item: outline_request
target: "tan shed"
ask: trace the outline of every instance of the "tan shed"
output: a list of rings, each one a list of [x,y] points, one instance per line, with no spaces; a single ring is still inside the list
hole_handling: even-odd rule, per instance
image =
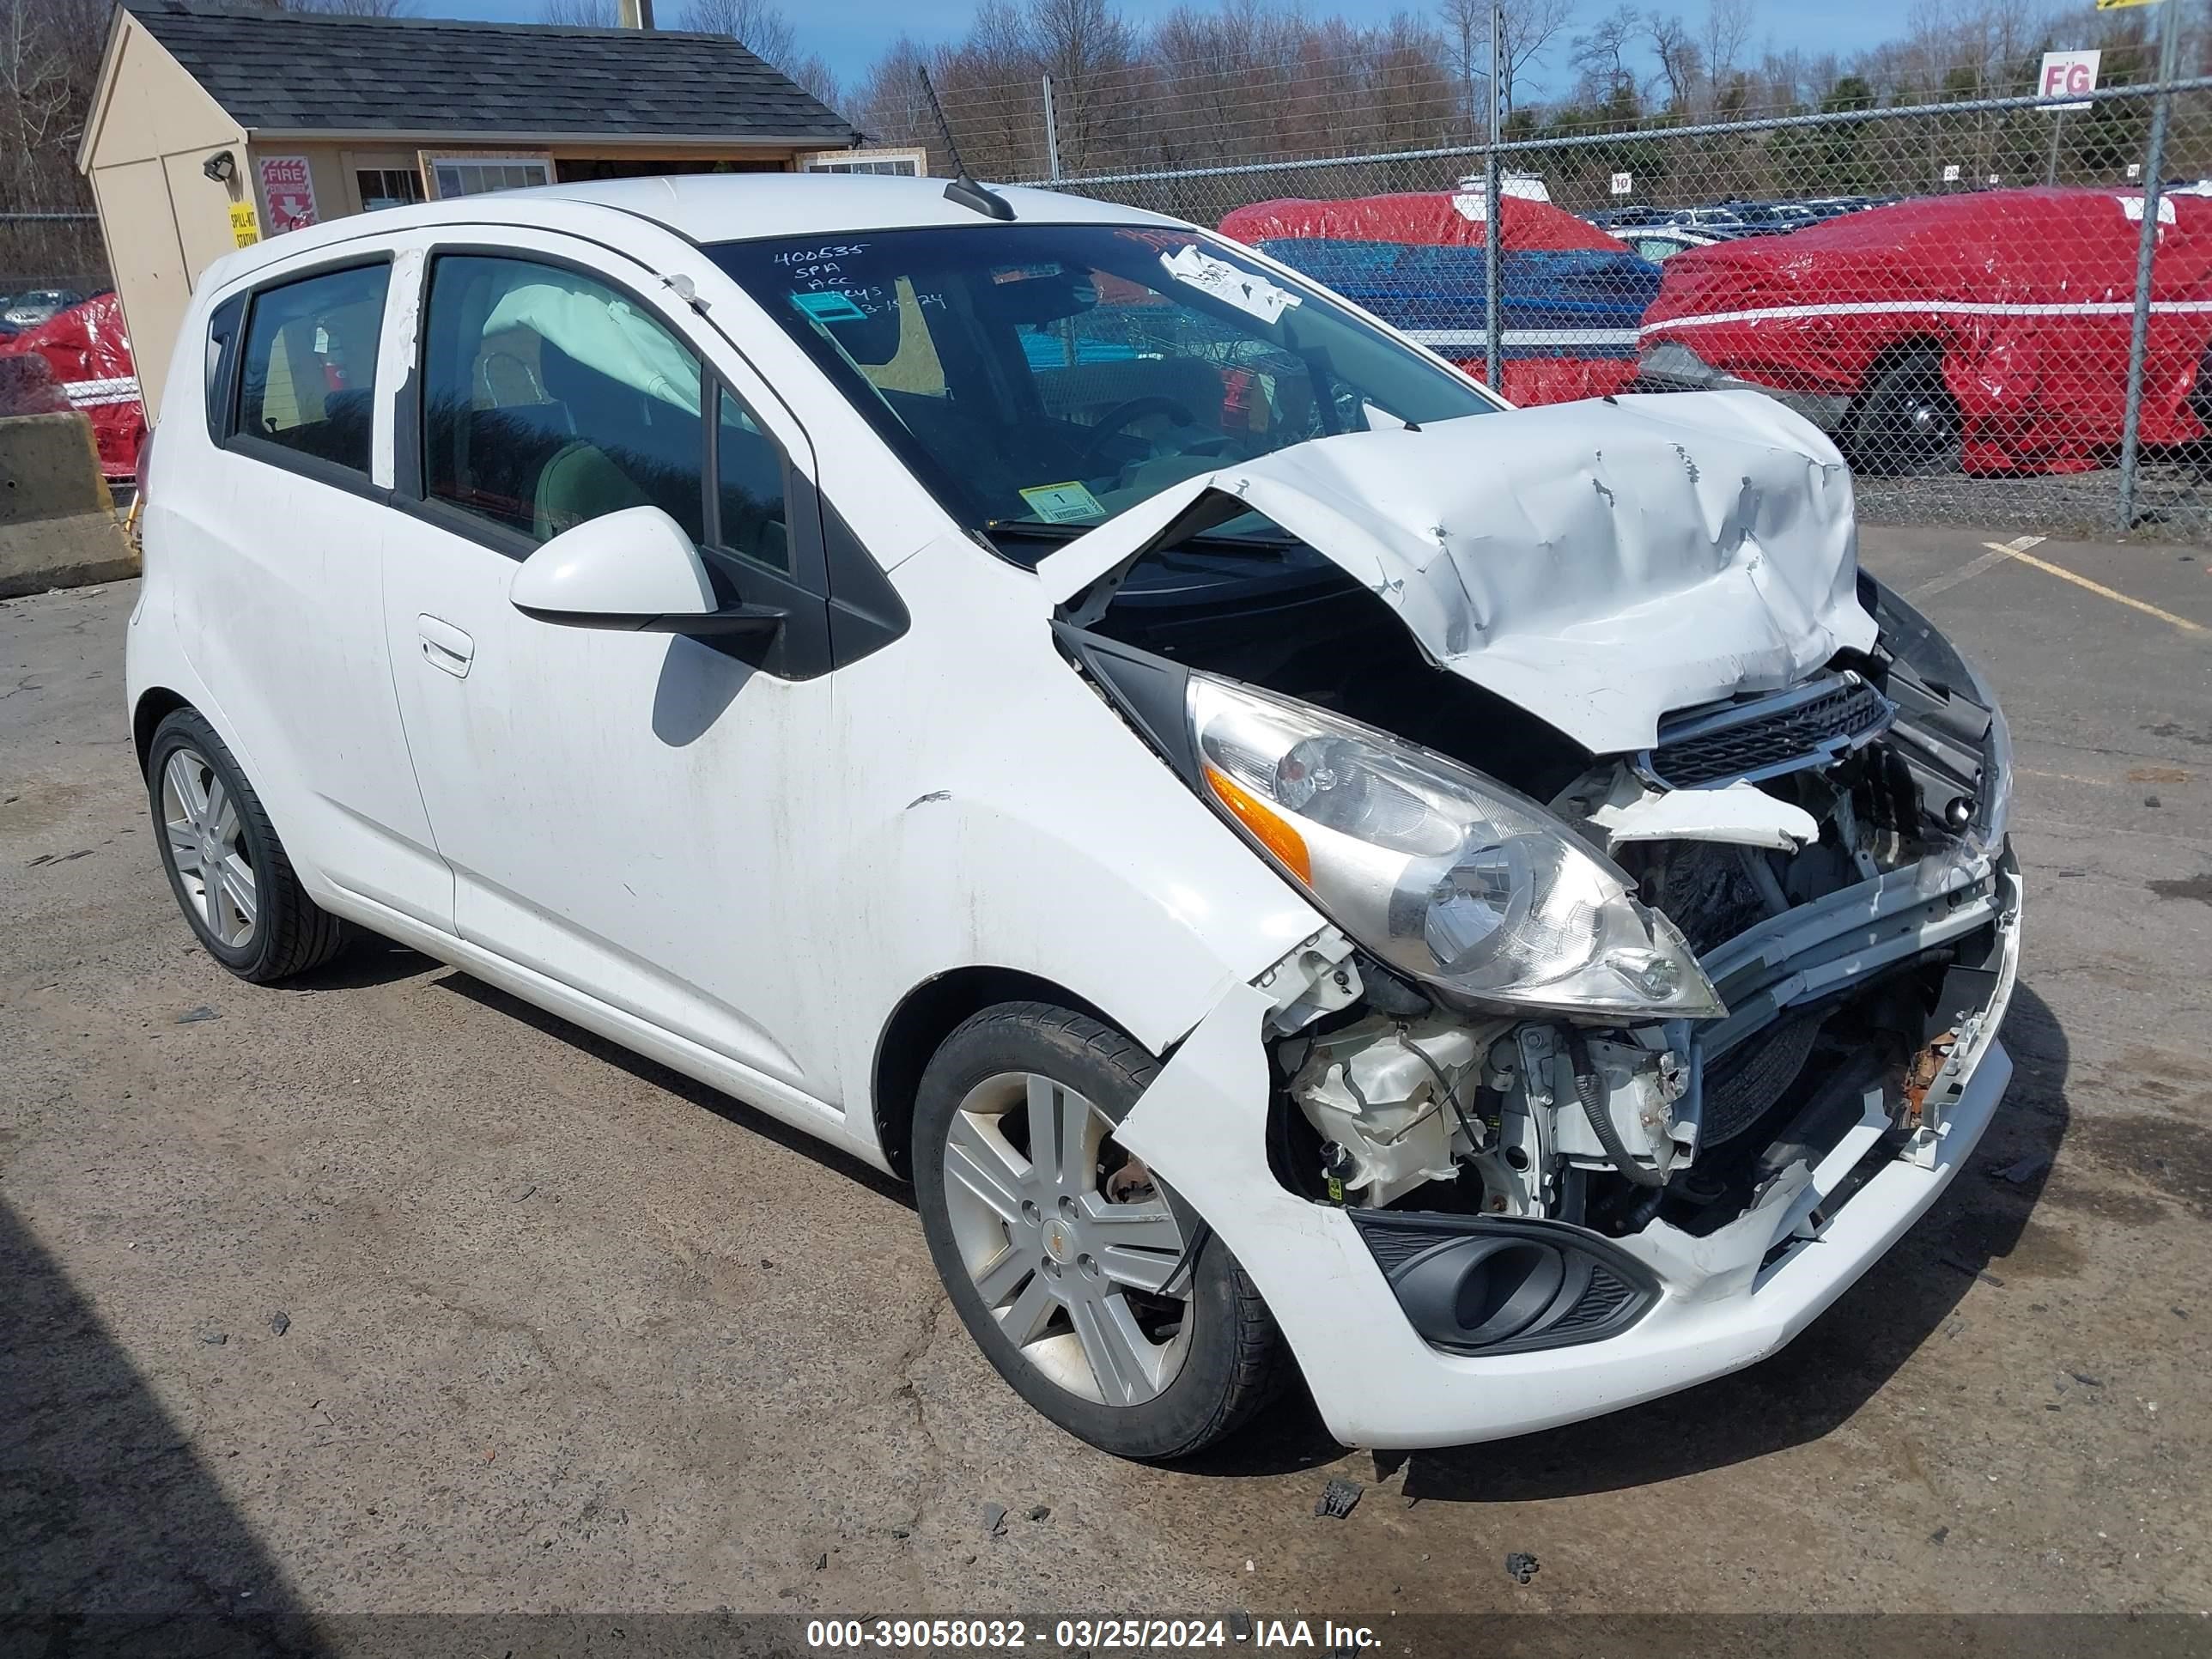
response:
[[[78,163],[91,182],[150,418],[158,415],[163,379],[188,295],[207,266],[232,247],[303,224],[395,204],[546,183],[675,173],[847,167],[860,136],[842,118],[728,35],[290,13],[246,0],[126,0],[114,17]]]

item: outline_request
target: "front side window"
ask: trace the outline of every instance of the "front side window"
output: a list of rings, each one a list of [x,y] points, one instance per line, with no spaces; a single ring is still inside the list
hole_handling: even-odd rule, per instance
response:
[[[720,396],[717,467],[719,534],[721,545],[787,572],[791,568],[782,454],[745,407],[725,389]]]
[[[636,302],[608,285],[565,268],[507,258],[452,255],[434,261],[424,330],[423,483],[427,495],[540,543],[589,519],[641,504],[661,507],[696,541],[703,539],[704,445],[699,358]]]
[[[236,432],[368,476],[370,467],[373,398],[389,265],[380,264],[319,274],[258,292],[251,301],[241,358]]]
[[[716,244],[706,250],[812,356],[957,520],[1027,562],[1049,550],[1041,541],[1087,529],[1179,481],[1318,437],[1487,412],[1497,407],[1472,386],[1311,289],[1283,283],[1242,251],[1188,231],[1111,225],[984,224]],[[1219,527],[1217,536],[1267,538],[1271,528],[1250,514]]]

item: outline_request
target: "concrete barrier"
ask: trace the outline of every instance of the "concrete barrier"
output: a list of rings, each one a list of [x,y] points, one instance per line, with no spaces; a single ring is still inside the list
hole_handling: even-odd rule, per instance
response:
[[[138,556],[116,519],[112,495],[102,477],[92,429],[84,415],[71,412],[0,416],[0,599],[65,586],[78,586],[135,576],[140,568]]]

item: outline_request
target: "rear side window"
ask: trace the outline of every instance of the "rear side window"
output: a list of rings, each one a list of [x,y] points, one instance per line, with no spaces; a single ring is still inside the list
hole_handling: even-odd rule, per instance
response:
[[[696,541],[704,540],[705,444],[700,359],[648,313],[614,289],[566,268],[500,257],[450,254],[434,262],[426,321],[422,470],[425,494],[539,543],[593,517],[644,504],[661,507]]]
[[[381,263],[313,276],[256,293],[249,311],[241,354],[236,433],[361,474],[369,473],[373,400],[389,265]]]
[[[227,434],[231,372],[235,362],[239,329],[245,311],[245,297],[242,294],[222,302],[211,315],[204,363],[204,388],[208,428],[211,441],[220,445]]]

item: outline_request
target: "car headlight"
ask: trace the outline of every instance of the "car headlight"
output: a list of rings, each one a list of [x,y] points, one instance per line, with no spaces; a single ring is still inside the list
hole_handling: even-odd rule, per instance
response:
[[[1672,921],[1636,900],[1628,878],[1540,806],[1451,761],[1315,708],[1194,672],[1189,677],[1186,706],[1204,790],[1232,824],[1294,880],[1354,939],[1397,970],[1480,1001],[1575,1014],[1709,1018],[1727,1011]]]

